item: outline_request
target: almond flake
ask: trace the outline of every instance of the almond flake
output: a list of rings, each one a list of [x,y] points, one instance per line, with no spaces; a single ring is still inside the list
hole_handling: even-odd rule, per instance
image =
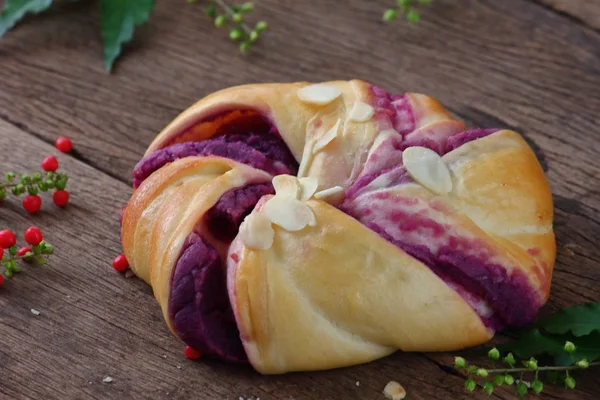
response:
[[[324,84],[312,84],[314,85],[309,85],[302,88],[297,91],[297,94],[300,99],[305,102],[320,105],[325,105],[330,103],[341,95],[341,91],[338,87]]]
[[[361,101],[356,101],[353,106],[349,114],[349,119],[352,121],[361,122],[365,122],[371,119],[375,112],[374,108],[370,105]]]
[[[315,145],[315,141],[308,141],[305,146],[299,168],[297,176],[300,178],[306,176],[310,168],[314,154],[313,150]]]
[[[313,177],[303,177],[298,179],[298,181],[302,189],[302,194],[301,192],[300,200],[305,201],[309,200],[313,196],[317,190],[319,183],[317,179]]]
[[[452,179],[448,167],[441,157],[437,153],[430,149],[423,147],[415,146],[404,149],[403,156],[403,163],[410,175],[420,184],[426,188],[438,194],[445,194],[450,192],[453,186]]]
[[[289,175],[278,175],[273,178],[272,183],[278,196],[293,197],[291,198],[297,199],[299,198],[301,193],[302,193],[302,189],[298,180],[295,176]]]
[[[324,148],[338,136],[339,128],[341,123],[341,119],[338,119],[334,126],[318,139],[313,148],[313,153],[318,153]]]
[[[314,214],[308,205],[301,201],[287,197],[274,196],[264,204],[261,210],[263,216],[275,224],[288,231],[298,231],[304,228],[308,225],[312,226],[316,226],[316,220]]]
[[[344,197],[344,188],[340,186],[335,186],[315,193],[314,198],[333,204],[337,204],[343,201]]]
[[[390,381],[385,387],[383,393],[387,399],[392,400],[403,400],[406,396],[406,391],[399,383],[394,381]]]
[[[272,246],[274,239],[274,231],[270,221],[261,214],[257,213],[252,213],[246,217],[240,227],[239,234],[242,241],[246,247],[261,250],[267,250]]]

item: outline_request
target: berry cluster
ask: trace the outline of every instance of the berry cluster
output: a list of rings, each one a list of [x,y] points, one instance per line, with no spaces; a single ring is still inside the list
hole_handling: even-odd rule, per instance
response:
[[[0,201],[5,199],[9,191],[15,196],[20,196],[27,193],[22,202],[24,209],[29,213],[34,214],[40,210],[42,202],[39,192],[47,192],[54,189],[53,200],[56,205],[60,207],[66,206],[69,200],[69,193],[65,190],[68,180],[67,174],[56,172],[60,166],[55,156],[48,156],[43,160],[41,164],[43,172],[36,172],[32,174],[23,174],[19,176],[13,172],[6,173],[4,177],[4,181],[0,181]],[[61,144],[62,149],[70,149],[70,141],[68,146]]]
[[[454,366],[468,375],[465,384],[465,388],[472,393],[479,385],[484,393],[491,395],[496,387],[503,385],[514,386],[517,395],[524,396],[530,391],[537,394],[543,392],[544,386],[540,374],[544,374],[551,383],[562,383],[567,389],[574,389],[576,385],[575,379],[570,375],[570,371],[580,369],[586,369],[592,366],[599,366],[600,362],[590,363],[586,358],[575,361],[573,354],[576,350],[576,346],[568,340],[564,346],[564,350],[571,358],[573,365],[569,366],[539,366],[536,358],[532,357],[528,360],[521,360],[523,368],[516,368],[517,361],[511,352],[501,359],[506,368],[494,369],[488,369],[468,364],[464,358],[456,356]],[[494,348],[488,351],[488,357],[492,364],[500,360],[501,356],[499,349]],[[525,380],[525,374],[531,374],[534,378],[530,382]],[[519,374],[519,378],[515,378],[514,374]]]
[[[396,0],[397,7],[388,9],[384,12],[383,16],[383,20],[387,22],[392,21],[398,19],[399,15],[404,15],[407,21],[413,23],[418,23],[420,20],[420,13],[415,6],[415,2],[419,5],[424,6],[431,4],[431,0]]]
[[[24,236],[25,241],[30,245],[18,248],[16,244],[17,240],[16,236],[12,231],[5,229],[0,231],[0,263],[4,268],[4,272],[0,272],[0,287],[4,281],[4,276],[11,277],[16,273],[20,272],[21,270],[17,263],[18,260],[39,265],[45,264],[45,257],[54,253],[54,247],[43,239],[43,235],[39,228],[32,226],[25,231]]]
[[[206,12],[207,16],[213,20],[214,24],[217,28],[229,26],[229,36],[232,41],[240,43],[240,52],[247,53],[255,42],[259,39],[260,35],[267,29],[267,23],[264,21],[259,21],[252,29],[244,20],[245,16],[253,11],[254,7],[253,3],[247,2],[240,5],[233,5],[229,6],[224,0],[214,0],[215,5],[207,7]],[[192,4],[197,0],[187,0]]]

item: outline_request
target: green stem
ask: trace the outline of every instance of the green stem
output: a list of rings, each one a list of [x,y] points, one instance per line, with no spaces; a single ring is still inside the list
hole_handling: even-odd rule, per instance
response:
[[[537,371],[568,371],[572,370],[583,369],[575,365],[572,366],[563,367],[557,366],[550,366],[538,367]],[[506,369],[492,369],[488,370],[488,373],[509,373],[528,372],[532,370],[526,368],[508,368]],[[600,366],[600,362],[593,362],[595,363],[590,363],[588,368],[594,367],[596,366]]]
[[[233,19],[233,17],[236,13],[226,4],[224,0],[214,0],[215,3],[226,13]],[[244,22],[242,22],[239,24],[246,33],[246,34],[250,35],[253,30]]]

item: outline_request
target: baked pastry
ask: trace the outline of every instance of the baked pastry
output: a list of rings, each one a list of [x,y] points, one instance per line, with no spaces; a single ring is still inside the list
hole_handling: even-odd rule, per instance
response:
[[[356,80],[310,84],[306,83],[245,85],[220,91],[204,98],[180,115],[158,135],[134,170],[135,191],[122,216],[122,244],[134,274],[151,285],[169,327],[176,336],[205,355],[233,362],[249,362],[257,371],[267,374],[336,368],[370,361],[397,351],[451,351],[481,344],[505,327],[518,327],[532,322],[548,297],[556,250],[552,226],[553,208],[550,188],[535,154],[519,134],[509,130],[487,129],[468,130],[433,99],[413,92],[398,97],[366,82]]]

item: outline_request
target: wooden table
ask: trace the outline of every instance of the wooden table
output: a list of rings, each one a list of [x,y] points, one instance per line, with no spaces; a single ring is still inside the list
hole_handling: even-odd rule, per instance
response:
[[[75,152],[58,157],[64,170],[69,173],[72,201],[64,211],[54,207],[46,196],[42,213],[30,218],[14,198],[0,206],[0,225],[21,232],[35,222],[57,249],[48,267],[29,269],[0,288],[0,399],[297,399],[383,399],[382,389],[390,379],[403,383],[412,399],[455,399],[486,398],[484,394],[467,394],[462,388],[463,378],[445,366],[453,360],[452,354],[398,354],[370,364],[335,371],[262,377],[250,370],[211,362],[191,362],[184,359],[181,345],[168,331],[149,287],[135,278],[127,279],[114,272],[109,262],[120,253],[118,211],[131,195],[130,171],[151,140],[171,119],[197,99],[222,87],[251,82],[363,78],[395,92],[418,91],[434,96],[471,126],[508,127],[523,133],[532,144],[545,167],[554,192],[558,254],[551,297],[546,311],[600,299],[600,50],[600,0],[437,0],[418,26],[399,22],[386,26],[380,20],[382,10],[393,1],[328,1],[258,0],[253,18],[268,20],[271,29],[252,54],[242,57],[223,31],[214,30],[198,6],[160,0],[150,24],[138,30],[134,43],[111,76],[103,72],[96,2],[64,3],[48,14],[30,19],[0,40],[0,171],[32,171],[47,154],[58,154],[52,143],[61,134],[74,140]],[[598,399],[600,374],[591,370],[580,375],[576,392],[549,386],[545,399]],[[491,397],[507,399],[515,397],[510,390],[500,389]],[[108,375],[115,380],[108,385],[102,381]]]

